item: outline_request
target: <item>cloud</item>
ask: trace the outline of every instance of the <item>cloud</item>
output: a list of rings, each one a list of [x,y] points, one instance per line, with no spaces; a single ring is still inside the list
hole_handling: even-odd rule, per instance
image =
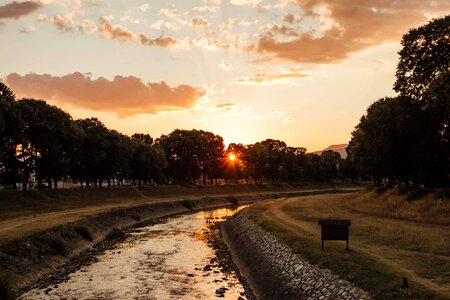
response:
[[[196,27],[204,27],[209,26],[209,22],[205,19],[200,17],[195,18],[191,19],[191,26]]]
[[[219,68],[220,66],[223,70],[229,72],[227,71],[232,71],[234,69],[232,65],[226,60],[222,59],[220,63],[219,64]]]
[[[152,114],[162,111],[176,110],[189,108],[196,104],[205,93],[204,91],[188,85],[182,85],[171,87],[163,81],[156,83],[145,83],[139,78],[132,76],[115,76],[113,80],[109,80],[103,77],[93,79],[88,75],[77,72],[60,77],[47,74],[42,75],[31,73],[22,76],[16,73],[12,73],[6,77],[6,83],[15,92],[18,97],[30,97],[39,98],[62,104],[66,104],[86,109],[115,112],[121,117],[125,117],[138,114]]]
[[[295,14],[289,13],[285,15],[283,19],[286,22],[290,24],[292,24],[298,19],[293,15]]]
[[[40,8],[43,5],[39,2],[31,1],[27,1],[21,2],[13,1],[13,2],[0,6],[0,19],[12,18],[17,19],[23,16],[30,14]]]
[[[73,29],[74,22],[73,22],[71,17],[67,16],[61,16],[55,15],[52,20],[53,24],[61,31],[72,31]]]
[[[250,46],[249,50],[264,54],[272,58],[303,63],[311,63],[318,64],[339,62],[354,53],[385,43],[398,41],[409,28],[416,26],[427,21],[427,15],[438,12],[449,13],[450,5],[445,1],[427,1],[405,0],[401,1],[379,0],[348,1],[330,0],[315,1],[311,0],[297,0],[297,4],[309,20],[315,23],[313,32],[309,31],[299,33],[297,37],[286,40],[279,40],[273,36],[277,33],[277,28],[273,28],[272,32],[262,34],[256,45]],[[285,21],[289,22],[293,18],[285,16]]]
[[[147,3],[145,3],[137,7],[140,9],[138,10],[142,10],[140,11],[145,12],[149,10],[150,9],[150,5]]]
[[[177,18],[181,16],[181,14],[178,10],[174,9],[170,9],[164,8],[162,10],[161,8],[158,14],[159,15],[163,15],[172,18]]]
[[[30,25],[30,26],[22,28],[18,31],[21,33],[25,33],[27,34],[35,32],[36,30],[34,26]]]
[[[298,80],[308,77],[308,73],[304,69],[296,67],[293,67],[285,70],[277,71],[261,72],[251,76],[247,77],[243,77],[233,80],[233,83],[244,84],[261,84],[266,85],[271,84],[274,82],[280,82],[291,83]]]
[[[300,35],[297,31],[290,27],[285,25],[277,24],[269,24],[264,27],[268,35],[268,36],[272,37],[276,34],[280,34],[286,36],[294,37],[298,37]]]
[[[250,6],[254,7],[261,3],[261,0],[230,0],[230,3],[237,6]]]
[[[124,41],[129,41],[133,40],[133,33],[128,30],[125,26],[119,25],[112,25],[109,21],[107,17],[101,17],[99,20],[99,24],[98,31],[102,37]]]
[[[219,9],[219,7],[217,6],[208,6],[205,5],[201,6],[196,6],[191,9],[193,12],[206,13],[216,13]]]
[[[38,21],[41,22],[45,22],[47,20],[47,16],[44,14],[40,14],[37,18]]]

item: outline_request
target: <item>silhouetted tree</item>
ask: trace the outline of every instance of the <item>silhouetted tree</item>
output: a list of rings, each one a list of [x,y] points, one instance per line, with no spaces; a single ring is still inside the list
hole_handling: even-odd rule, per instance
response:
[[[16,103],[18,115],[23,125],[23,136],[20,143],[20,150],[19,158],[22,162],[23,170],[23,189],[26,189],[29,182],[29,175],[35,170],[39,184],[42,184],[42,180],[46,179],[50,188],[52,178],[57,188],[57,181],[68,173],[68,169],[73,136],[72,129],[72,121],[71,116],[54,106],[48,105],[45,101],[32,99],[22,99]]]
[[[163,178],[163,171],[167,166],[166,155],[163,148],[159,145],[151,145],[143,139],[137,138],[133,135],[132,144],[132,151],[130,163],[131,173],[134,184],[138,183],[139,187],[142,183],[147,184],[153,180],[156,182],[161,182]]]
[[[75,120],[76,123],[83,132],[81,139],[79,161],[77,165],[80,167],[79,173],[81,177],[80,180],[85,178],[87,188],[93,182],[95,187],[103,177],[107,175],[104,169],[102,168],[105,164],[105,160],[107,160],[108,138],[109,134],[108,129],[96,118],[87,119]]]
[[[413,99],[422,99],[423,94],[433,81],[441,74],[449,71],[450,61],[450,16],[446,16],[442,18],[435,19],[427,24],[411,30],[403,36],[401,43],[403,47],[399,52],[400,58],[397,68],[396,75],[397,79],[394,85],[394,89],[402,95],[410,97]]]
[[[246,171],[248,172],[249,176],[253,178],[255,182],[262,181],[269,156],[269,152],[266,146],[258,142],[252,145],[247,145],[244,156],[245,163],[246,167]]]
[[[16,190],[16,184],[19,178],[20,161],[18,161],[16,154],[16,147],[19,143],[22,137],[22,126],[21,121],[18,117],[15,105],[15,97],[12,91],[4,84],[0,82],[0,179],[2,183],[9,184]]]
[[[285,174],[284,165],[286,154],[287,146],[285,142],[279,140],[267,139],[260,143],[267,149],[268,157],[266,163],[264,167],[264,177],[272,181],[273,182],[280,179]]]

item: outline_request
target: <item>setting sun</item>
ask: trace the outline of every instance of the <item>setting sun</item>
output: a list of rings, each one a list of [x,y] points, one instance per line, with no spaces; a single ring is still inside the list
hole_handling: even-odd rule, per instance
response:
[[[232,153],[230,153],[228,157],[230,159],[228,160],[234,161],[236,158],[234,154]]]

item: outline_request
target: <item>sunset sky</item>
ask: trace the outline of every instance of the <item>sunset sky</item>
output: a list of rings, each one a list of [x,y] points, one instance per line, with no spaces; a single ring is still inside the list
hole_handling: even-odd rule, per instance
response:
[[[97,117],[108,127],[127,134],[142,132],[157,137],[176,128],[209,130],[224,137],[225,142],[253,143],[268,138],[280,139],[292,146],[305,146],[309,151],[320,150],[330,145],[349,142],[351,132],[369,104],[381,97],[395,95],[392,90],[401,37],[408,29],[425,23],[432,18],[450,14],[450,1],[392,0],[320,0],[178,0],[174,1],[54,0],[12,2],[0,0],[0,78],[20,97],[40,98],[69,112],[74,118]]]

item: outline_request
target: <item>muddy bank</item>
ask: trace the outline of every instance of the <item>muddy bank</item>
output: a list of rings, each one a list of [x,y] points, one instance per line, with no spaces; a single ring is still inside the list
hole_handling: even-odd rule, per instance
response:
[[[224,240],[228,246],[240,270],[248,281],[254,294],[257,299],[362,299],[372,299],[369,294],[350,283],[337,277],[328,271],[310,264],[299,255],[292,253],[288,247],[281,243],[274,237],[259,226],[239,213],[223,224],[222,229]]]
[[[15,240],[0,246],[0,296],[10,294],[17,295],[17,293],[25,291],[56,271],[61,271],[61,267],[65,266],[76,265],[76,261],[81,260],[87,255],[92,256],[92,252],[96,245],[118,238],[122,229],[144,225],[166,216],[214,208],[232,206],[240,204],[249,204],[257,201],[282,197],[290,197],[337,192],[346,192],[342,190],[320,190],[320,191],[272,193],[240,196],[212,197],[206,197],[196,200],[182,200],[169,202],[148,204],[126,208],[119,208],[95,215],[86,217],[74,222],[55,227],[48,230]]]

